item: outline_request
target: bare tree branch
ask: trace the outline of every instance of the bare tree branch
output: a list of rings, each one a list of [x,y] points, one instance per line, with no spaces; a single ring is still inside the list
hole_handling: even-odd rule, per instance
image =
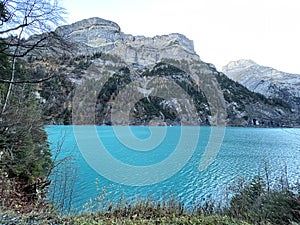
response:
[[[3,55],[11,57],[11,75],[10,80],[2,79],[0,82],[9,84],[2,110],[2,113],[4,113],[10,97],[13,88],[13,84],[24,83],[39,83],[49,79],[47,78],[36,80],[29,80],[15,81],[15,76],[16,70],[15,66],[16,62],[16,58],[21,58],[26,56],[31,52],[38,49],[46,50],[48,47],[51,48],[51,41],[58,42],[63,40],[62,38],[58,38],[58,35],[51,31],[59,22],[63,21],[62,15],[64,12],[63,8],[59,7],[56,0],[2,0],[0,3],[0,7],[1,13],[0,18],[3,23],[0,28],[0,56]],[[5,22],[4,22],[6,18],[11,18]],[[28,35],[32,35],[27,40]]]
[[[7,30],[0,31],[0,35],[5,34],[10,32],[15,31],[24,27],[28,26],[30,24],[24,23],[26,24],[21,24],[15,27],[7,29]]]
[[[48,80],[53,79],[51,78],[55,77],[55,75],[51,76],[45,78],[30,80],[22,80],[14,81],[2,79],[0,79],[0,83],[16,84],[22,84],[29,83],[27,84],[41,83]]]
[[[31,45],[27,45],[17,44],[19,43],[15,44],[11,44],[10,48],[11,47],[18,47],[26,50],[20,53],[15,52],[17,53],[2,52],[4,53],[2,54],[8,55],[6,56],[20,58],[25,56],[31,51],[36,48],[41,47],[45,47],[45,45],[43,46],[39,46],[39,44],[43,42],[43,41],[47,39],[47,37],[46,37],[39,39],[37,42]]]

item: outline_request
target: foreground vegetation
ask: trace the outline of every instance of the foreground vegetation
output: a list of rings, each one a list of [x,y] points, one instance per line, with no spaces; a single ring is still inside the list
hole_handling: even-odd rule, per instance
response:
[[[96,225],[101,224],[105,225],[120,224],[136,225],[141,224],[149,225],[164,224],[200,224],[206,225],[210,224],[215,225],[248,225],[249,223],[230,218],[229,216],[212,215],[207,216],[199,214],[199,215],[192,214],[172,215],[163,215],[155,217],[148,217],[146,218],[141,216],[125,217],[121,217],[110,215],[105,215],[98,213],[88,213],[76,216],[61,217],[57,216],[42,214],[41,213],[37,214],[32,213],[30,214],[19,216],[14,216],[13,214],[6,213],[0,220],[1,224],[11,225],[14,224],[24,225],[35,224],[48,224],[81,225]]]
[[[46,194],[46,188],[50,183],[49,176],[55,165],[52,159],[51,153],[47,139],[47,135],[44,129],[44,122],[41,98],[38,92],[43,82],[55,76],[56,72],[50,67],[44,70],[36,66],[29,65],[28,63],[33,56],[37,57],[41,57],[47,49],[57,46],[63,46],[63,40],[51,31],[53,27],[63,21],[63,16],[64,10],[58,4],[56,0],[34,0],[30,1],[24,0],[0,0],[0,200],[0,207],[9,208],[16,211],[31,211],[32,208],[41,208],[46,204],[39,200],[44,198]],[[37,35],[43,33],[45,35]]]
[[[241,180],[229,188],[230,199],[222,204],[210,201],[193,209],[186,209],[181,202],[174,198],[164,201],[156,201],[152,199],[141,199],[133,203],[128,202],[124,200],[117,203],[104,205],[95,199],[95,201],[91,202],[91,207],[98,210],[91,212],[87,212],[80,214],[74,214],[66,216],[61,216],[59,212],[48,205],[36,211],[32,211],[21,215],[15,212],[8,212],[8,211],[0,213],[0,224],[81,224],[182,224],[220,224],[224,225],[247,224],[277,224],[281,225],[292,224],[300,224],[300,190],[299,185],[291,186],[286,179],[280,179],[275,185],[271,185],[267,177],[256,176],[250,181]]]

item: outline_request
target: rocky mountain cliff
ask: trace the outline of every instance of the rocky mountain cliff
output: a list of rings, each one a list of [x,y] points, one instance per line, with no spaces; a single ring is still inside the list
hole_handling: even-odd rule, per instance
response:
[[[194,50],[193,42],[181,34],[172,34],[152,37],[136,36],[123,33],[116,23],[98,18],[91,18],[57,28],[56,33],[64,37],[73,46],[67,51],[62,50],[59,54],[49,51],[45,52],[47,57],[30,56],[30,62],[32,66],[39,69],[39,73],[44,73],[52,67],[58,74],[55,78],[43,83],[38,90],[38,94],[45,107],[45,113],[48,123],[80,124],[135,125],[218,125],[251,126],[299,126],[299,120],[289,105],[267,98],[261,94],[250,91],[240,84],[228,78],[225,74],[218,72],[212,64],[203,62]]]
[[[68,25],[57,28],[56,32],[60,35],[70,40],[71,42],[76,43],[77,50],[76,54],[87,55],[100,52],[108,52],[113,55],[117,55],[125,62],[130,64],[134,63],[139,64],[144,66],[156,63],[163,58],[169,58],[173,59],[184,58],[190,58],[195,60],[199,60],[199,57],[194,50],[193,42],[183,35],[175,33],[167,35],[157,36],[153,37],[135,36],[123,33],[118,25],[114,22],[98,18],[90,18]]]
[[[230,78],[238,82],[246,87],[250,90],[254,92],[262,94],[269,98],[278,99],[285,102],[291,106],[292,110],[299,113],[300,107],[300,74],[291,74],[279,71],[273,68],[260,65],[251,60],[237,60],[230,63],[223,67],[223,72]]]

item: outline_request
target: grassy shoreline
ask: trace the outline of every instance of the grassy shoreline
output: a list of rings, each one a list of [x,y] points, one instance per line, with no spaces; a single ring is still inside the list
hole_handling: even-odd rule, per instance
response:
[[[268,176],[263,177],[257,176],[249,181],[237,181],[235,185],[231,187],[231,197],[225,205],[221,205],[213,201],[208,201],[201,205],[191,211],[187,210],[181,202],[174,197],[160,202],[152,199],[140,199],[135,202],[130,202],[112,203],[104,206],[96,201],[91,203],[97,210],[93,212],[75,213],[71,215],[65,215],[51,204],[44,204],[43,207],[36,207],[31,211],[23,212],[16,210],[4,210],[0,208],[0,225],[11,225],[15,224],[20,225],[48,224],[55,225],[76,225],[121,224],[144,224],[148,225],[165,224],[194,224],[229,225],[268,224],[285,225],[289,224],[293,225],[300,224],[300,184],[289,184],[288,180],[281,178],[274,183],[277,185],[271,185]]]
[[[247,225],[251,224],[241,220],[234,219],[227,216],[223,216],[215,214],[213,215],[208,215],[188,213],[184,213],[180,215],[165,215],[141,216],[136,214],[125,217],[121,217],[116,215],[97,213],[86,213],[78,215],[68,216],[59,216],[58,214],[49,212],[33,212],[24,214],[20,214],[10,211],[0,212],[0,225],[33,225],[37,224],[66,225],[92,225],[105,224],[109,225],[114,224],[127,224],[131,225],[144,224],[148,225],[167,224],[200,224],[206,225],[210,224],[215,225]]]

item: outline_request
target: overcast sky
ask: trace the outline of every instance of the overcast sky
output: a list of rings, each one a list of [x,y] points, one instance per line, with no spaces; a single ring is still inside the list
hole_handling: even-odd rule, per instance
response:
[[[181,33],[194,41],[194,46],[197,53],[203,61],[213,63],[219,70],[230,61],[241,59],[251,59],[260,64],[267,66],[273,67],[282,71],[300,74],[300,0],[61,0],[62,6],[64,6],[68,12],[67,19],[67,23],[72,23],[82,19],[93,17],[98,17],[116,22],[124,33],[136,35],[152,36],[173,33]]]

